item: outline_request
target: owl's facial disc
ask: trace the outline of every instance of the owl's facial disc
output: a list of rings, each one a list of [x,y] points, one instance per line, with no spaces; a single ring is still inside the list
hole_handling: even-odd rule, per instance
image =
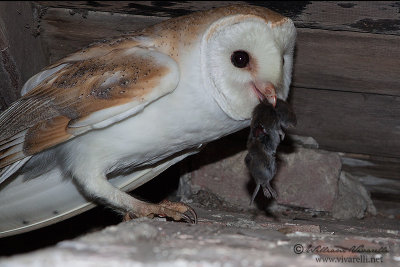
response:
[[[266,82],[262,83],[257,81],[255,82],[251,82],[251,88],[257,96],[260,101],[266,100],[272,104],[275,108],[276,102],[276,90],[274,86],[271,82]],[[254,71],[254,65],[256,64],[251,64],[251,57],[246,51],[242,50],[237,50],[232,53],[231,58],[231,63],[237,68],[242,69],[246,68],[249,71]]]
[[[230,117],[236,120],[249,120],[255,106],[262,101],[266,100],[275,106],[277,97],[285,99],[290,82],[291,60],[292,55],[278,35],[274,32],[274,28],[258,17],[247,17],[233,16],[223,18],[212,25],[203,37],[201,50],[203,78],[206,88],[210,89],[214,99],[224,112]]]

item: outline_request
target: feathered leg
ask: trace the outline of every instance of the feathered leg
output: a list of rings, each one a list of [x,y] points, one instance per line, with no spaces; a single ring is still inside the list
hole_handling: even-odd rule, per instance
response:
[[[97,202],[111,206],[121,213],[125,214],[124,220],[128,220],[141,217],[149,217],[151,218],[155,216],[166,217],[172,218],[176,221],[184,220],[191,223],[197,223],[197,216],[194,210],[185,203],[164,201],[158,204],[147,203],[139,200],[120,190],[108,182],[105,176],[99,174],[95,175],[92,173],[90,177],[83,177],[76,174],[74,176],[74,180],[79,184],[83,194]]]

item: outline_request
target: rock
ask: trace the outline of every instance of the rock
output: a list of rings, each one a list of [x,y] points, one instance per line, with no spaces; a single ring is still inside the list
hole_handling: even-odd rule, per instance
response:
[[[365,217],[365,213],[367,212],[373,215],[376,215],[376,209],[370,197],[368,192],[365,188],[356,178],[345,172],[342,172],[340,176],[339,185],[339,190],[337,199],[336,199],[332,209],[332,216],[337,219],[345,219],[356,218],[361,219]]]
[[[319,147],[319,145],[316,140],[312,137],[302,136],[291,134],[287,136],[293,143],[296,146],[304,147],[305,148],[318,149]]]
[[[313,209],[319,211],[331,211],[338,189],[338,181],[341,168],[340,156],[336,153],[299,147],[296,147],[295,152],[284,153],[282,152],[278,154],[278,169],[276,177],[271,181],[278,193],[277,202],[280,204]],[[221,198],[231,203],[245,208],[249,208],[250,198],[255,186],[254,182],[250,175],[244,162],[247,151],[243,150],[215,162],[209,162],[199,167],[190,174],[192,186],[195,192],[201,189],[206,189]],[[269,203],[263,196],[260,191],[256,202]],[[215,152],[215,148],[208,149]],[[187,174],[184,178],[187,180]]]
[[[198,191],[202,188],[210,191],[219,197],[226,200],[231,203],[245,207],[249,207],[250,199],[250,195],[248,187],[251,178],[245,165],[244,161],[247,151],[242,151],[222,160],[204,165],[191,173],[191,181],[195,189],[194,191]]]
[[[313,209],[319,211],[331,211],[338,191],[338,183],[341,167],[341,162],[338,153],[297,147],[293,153],[279,154],[280,162],[277,173],[273,181],[273,183],[278,194],[277,202],[280,204]]]

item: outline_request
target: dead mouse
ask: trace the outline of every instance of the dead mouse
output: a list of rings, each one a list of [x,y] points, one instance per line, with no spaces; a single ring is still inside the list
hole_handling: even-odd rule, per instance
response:
[[[265,197],[270,198],[276,198],[277,194],[270,184],[276,172],[276,160],[275,156],[276,150],[279,144],[284,137],[284,133],[283,131],[292,126],[295,126],[297,122],[296,117],[288,103],[282,100],[278,99],[275,108],[269,102],[264,101],[257,105],[253,111],[249,137],[247,143],[248,154],[246,155],[245,162],[247,167],[256,183],[256,187],[251,199],[250,205],[252,204],[261,186]]]

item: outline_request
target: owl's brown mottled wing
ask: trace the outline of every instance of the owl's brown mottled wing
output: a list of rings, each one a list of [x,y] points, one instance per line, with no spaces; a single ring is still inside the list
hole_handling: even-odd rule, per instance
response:
[[[91,57],[84,57],[75,56],[73,60],[61,61],[52,67],[58,70],[46,77],[20,99],[0,115],[0,169],[22,159],[63,142],[94,128],[101,128],[133,115],[140,111],[151,102],[171,92],[176,88],[179,78],[179,72],[177,64],[173,59],[159,52],[135,46],[129,48],[125,45],[115,47]]]

